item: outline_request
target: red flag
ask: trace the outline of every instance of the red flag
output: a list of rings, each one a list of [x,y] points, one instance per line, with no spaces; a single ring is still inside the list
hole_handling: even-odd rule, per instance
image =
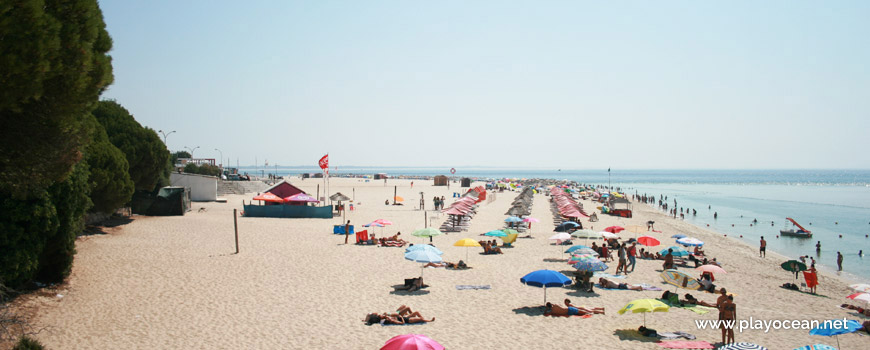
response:
[[[328,155],[329,154],[325,155],[319,160],[319,165],[321,169],[328,169]]]

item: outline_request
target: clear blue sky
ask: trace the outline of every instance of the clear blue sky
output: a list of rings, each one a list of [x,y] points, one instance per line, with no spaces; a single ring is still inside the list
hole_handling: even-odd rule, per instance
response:
[[[167,139],[171,151],[200,145],[194,156],[218,158],[217,147],[236,164],[253,165],[255,159],[281,165],[313,165],[327,151],[334,165],[559,167],[565,168],[870,168],[870,17],[870,1],[617,1],[214,1],[100,0],[113,45],[114,83],[102,97],[115,99],[129,109],[140,123],[155,129],[178,131]]]

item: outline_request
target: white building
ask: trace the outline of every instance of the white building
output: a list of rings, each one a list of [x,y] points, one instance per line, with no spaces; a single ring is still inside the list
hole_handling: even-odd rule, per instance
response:
[[[191,199],[193,201],[215,201],[217,198],[217,186],[218,178],[211,176],[195,174],[179,173],[174,172],[170,174],[170,180],[171,186],[185,187],[190,189]]]

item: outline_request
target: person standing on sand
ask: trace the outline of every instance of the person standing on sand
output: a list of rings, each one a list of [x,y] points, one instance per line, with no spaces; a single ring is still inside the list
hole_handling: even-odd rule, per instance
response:
[[[817,241],[816,247],[816,251],[818,255],[819,254],[821,250],[821,245],[820,241]]]
[[[761,236],[759,252],[759,257],[766,257],[766,244],[767,244],[763,236]]]
[[[842,266],[843,260],[843,256],[838,250],[837,255],[837,259],[838,271],[842,271],[843,270]]]
[[[629,261],[628,266],[631,266],[631,272],[633,272],[635,267],[636,261],[636,243],[632,243],[632,245],[628,248],[627,252],[628,260]]]
[[[349,244],[348,243],[349,234],[350,220],[348,220],[344,227],[345,237],[345,244]]]
[[[627,271],[626,266],[627,268],[626,259],[626,252],[625,245],[623,244],[617,244],[618,265],[616,270],[616,274],[619,274],[621,270],[624,273],[628,272]]]

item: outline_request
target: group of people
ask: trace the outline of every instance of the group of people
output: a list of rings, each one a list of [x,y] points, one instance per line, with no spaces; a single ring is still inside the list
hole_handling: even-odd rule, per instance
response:
[[[435,210],[440,210],[444,209],[444,205],[446,201],[446,200],[445,196],[441,196],[440,199],[438,196],[434,196],[433,201]]]
[[[503,251],[498,246],[498,242],[494,239],[490,241],[478,241],[478,242],[484,250],[484,254],[503,254]]]
[[[616,270],[616,274],[633,272],[636,264],[637,249],[635,241],[630,244],[626,243],[619,243],[616,239],[612,239],[599,247],[595,241],[590,248],[599,254],[599,258],[604,260],[604,262],[610,261],[614,261],[613,253],[610,252],[615,249],[618,260],[618,265]],[[627,270],[631,266],[631,271]]]

